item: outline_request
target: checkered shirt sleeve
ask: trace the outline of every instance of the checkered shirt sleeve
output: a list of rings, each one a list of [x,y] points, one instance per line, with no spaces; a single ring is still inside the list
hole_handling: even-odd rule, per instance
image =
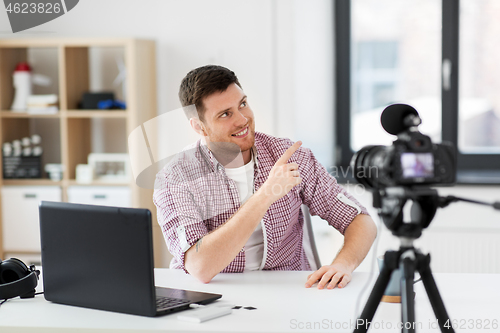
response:
[[[208,233],[207,227],[204,223],[201,215],[198,209],[193,206],[191,191],[189,182],[183,177],[183,172],[180,172],[179,167],[169,167],[168,167],[157,174],[154,193],[153,200],[157,208],[157,217],[169,251],[176,258],[176,262],[183,263],[179,266],[170,268],[182,268],[187,272],[184,267],[184,257],[185,251],[193,245],[201,238]]]

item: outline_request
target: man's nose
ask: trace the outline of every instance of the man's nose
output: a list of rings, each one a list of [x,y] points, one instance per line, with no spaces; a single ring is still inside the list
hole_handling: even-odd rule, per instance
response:
[[[238,126],[242,126],[246,124],[248,122],[248,118],[244,116],[244,114],[240,112],[238,112],[239,117],[238,115],[237,122]]]

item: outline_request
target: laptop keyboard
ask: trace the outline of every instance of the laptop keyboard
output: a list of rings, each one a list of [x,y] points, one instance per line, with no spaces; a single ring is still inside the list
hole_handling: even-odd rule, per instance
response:
[[[178,308],[184,306],[187,308],[190,303],[191,305],[191,301],[184,299],[173,298],[167,297],[157,297],[156,300],[156,305],[157,311],[165,310],[173,308]]]

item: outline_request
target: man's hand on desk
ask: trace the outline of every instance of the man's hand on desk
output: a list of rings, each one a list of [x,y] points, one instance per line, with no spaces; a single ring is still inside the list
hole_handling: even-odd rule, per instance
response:
[[[341,263],[332,263],[334,264],[322,266],[320,269],[309,275],[305,287],[308,288],[318,281],[318,289],[323,289],[326,285],[328,289],[333,289],[337,284],[339,288],[345,287],[351,280],[353,270],[351,270],[348,266]]]
[[[345,287],[351,280],[354,269],[362,262],[372,245],[377,233],[377,229],[372,219],[368,215],[358,214],[345,231],[344,246],[331,265],[323,266],[318,270],[309,276],[305,285],[307,289],[319,280],[318,289],[323,289],[327,284],[327,289],[333,289],[337,284],[339,288]]]

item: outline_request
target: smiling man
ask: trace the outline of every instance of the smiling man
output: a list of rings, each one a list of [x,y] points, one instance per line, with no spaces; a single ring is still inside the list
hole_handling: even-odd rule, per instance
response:
[[[301,204],[307,205],[312,215],[319,215],[345,236],[344,246],[331,265],[323,266],[308,276],[304,286],[309,287],[319,281],[318,288],[344,287],[350,282],[352,273],[367,254],[376,236],[376,227],[366,210],[358,201],[345,191],[317,160],[309,149],[301,147],[301,143],[256,132],[254,115],[247,98],[235,74],[222,66],[209,65],[195,69],[188,73],[181,83],[179,95],[183,107],[195,106],[197,112],[188,115],[191,126],[202,138],[183,152],[158,173],[155,186],[154,201],[158,211],[158,219],[168,247],[173,256],[170,267],[183,269],[206,284],[220,272],[242,272],[246,270],[312,270],[303,247],[303,219]]]

